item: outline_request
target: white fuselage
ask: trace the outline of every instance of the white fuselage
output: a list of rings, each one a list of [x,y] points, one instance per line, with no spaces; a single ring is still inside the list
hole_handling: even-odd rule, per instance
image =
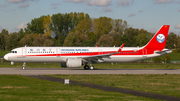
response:
[[[115,52],[120,48],[118,47],[19,47],[21,48],[16,48],[14,49],[9,53],[4,56],[5,59],[10,61],[17,62],[57,62],[59,63],[66,62],[67,57],[68,58],[84,58],[88,57],[101,55]],[[147,50],[142,50],[142,47],[124,47],[121,52],[118,53],[120,54],[115,54],[108,57],[104,57],[98,60],[100,62],[130,62],[142,60],[159,56],[164,55],[162,54],[158,54],[154,53],[152,54],[148,54]]]

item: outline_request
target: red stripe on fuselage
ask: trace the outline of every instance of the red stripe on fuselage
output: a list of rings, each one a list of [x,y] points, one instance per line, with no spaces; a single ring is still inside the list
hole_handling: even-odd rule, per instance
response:
[[[105,52],[91,52],[77,53],[71,52],[67,53],[55,54],[40,54],[26,55],[27,56],[91,56],[98,55],[111,54],[117,52],[115,51],[109,51]],[[154,52],[154,50],[150,50],[140,49],[142,50],[134,51],[122,51],[117,54],[113,54],[114,56],[121,55],[147,55],[155,53]]]

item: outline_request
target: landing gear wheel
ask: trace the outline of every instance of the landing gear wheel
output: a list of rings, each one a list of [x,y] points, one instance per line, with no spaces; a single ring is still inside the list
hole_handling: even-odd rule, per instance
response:
[[[90,70],[93,70],[94,68],[94,66],[90,66]]]
[[[88,70],[89,68],[88,64],[87,66],[86,64],[84,67],[85,70]]]
[[[23,65],[22,69],[25,70],[26,69],[25,65],[26,67],[26,62],[24,62]]]
[[[22,69],[25,70],[27,68],[23,66]]]

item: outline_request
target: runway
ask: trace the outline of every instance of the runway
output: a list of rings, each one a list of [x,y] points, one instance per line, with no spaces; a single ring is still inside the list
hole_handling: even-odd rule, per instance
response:
[[[85,70],[81,68],[27,68],[26,70],[22,70],[22,68],[0,68],[0,75],[15,75],[13,74],[20,75],[42,75],[59,74],[180,74],[180,69],[101,69],[89,70]]]

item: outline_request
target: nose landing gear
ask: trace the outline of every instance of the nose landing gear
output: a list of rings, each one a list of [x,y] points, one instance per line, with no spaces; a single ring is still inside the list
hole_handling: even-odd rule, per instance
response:
[[[24,62],[23,65],[22,69],[25,70],[26,69],[25,65],[26,67],[26,62]]]

